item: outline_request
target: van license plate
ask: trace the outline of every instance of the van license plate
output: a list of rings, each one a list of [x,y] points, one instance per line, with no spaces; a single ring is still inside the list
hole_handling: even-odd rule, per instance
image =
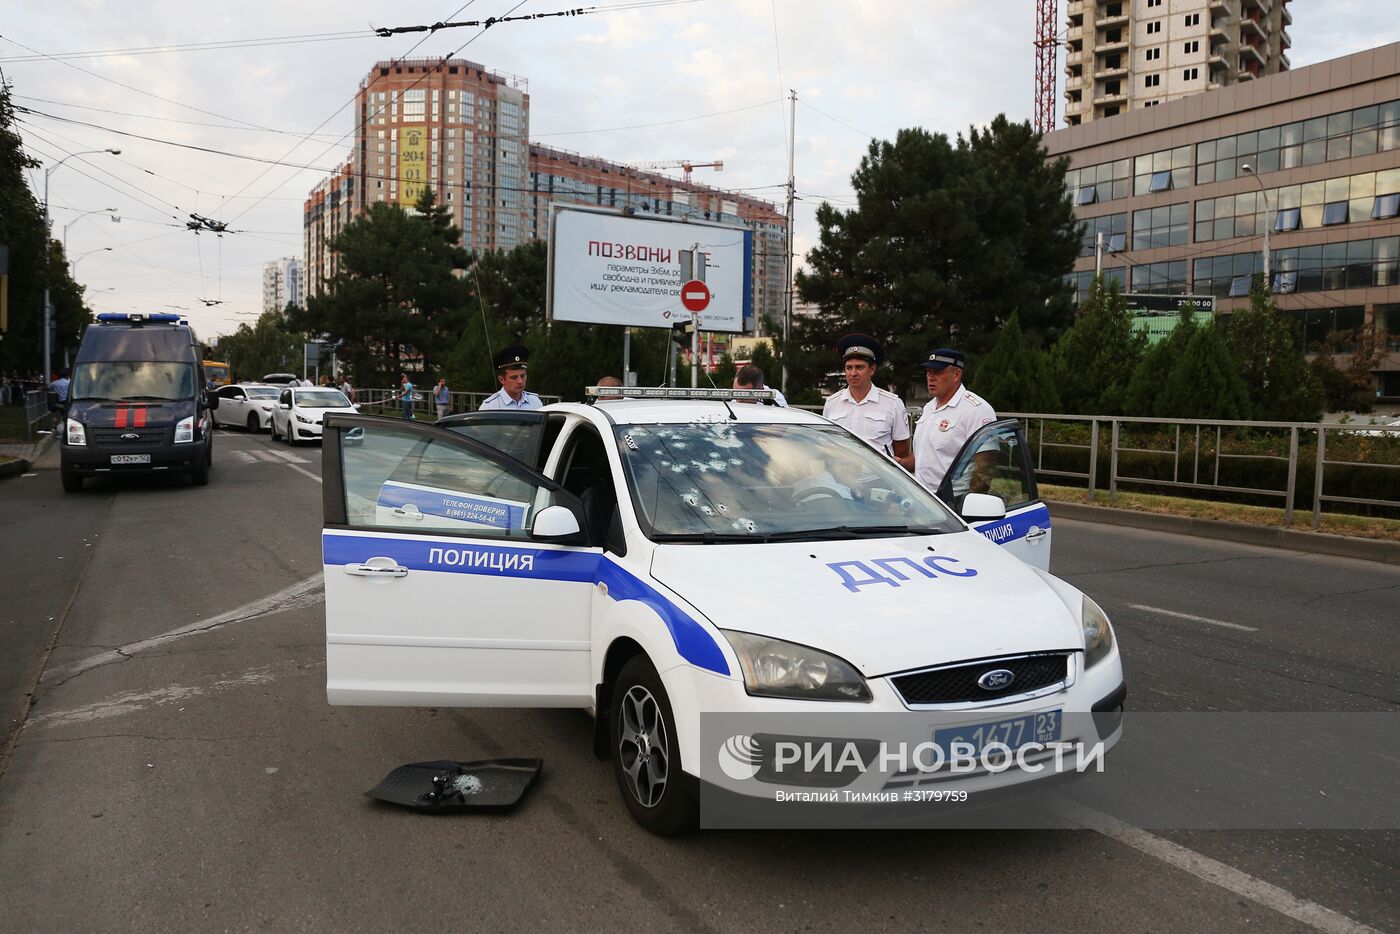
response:
[[[110,463],[114,465],[150,464],[151,460],[150,454],[113,454],[110,458]]]

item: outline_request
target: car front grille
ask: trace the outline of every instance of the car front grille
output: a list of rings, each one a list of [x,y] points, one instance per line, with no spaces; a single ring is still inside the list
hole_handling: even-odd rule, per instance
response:
[[[1052,653],[968,662],[894,676],[891,680],[906,704],[912,706],[992,701],[1002,697],[1018,696],[1067,681],[1069,677],[1071,652]],[[1004,669],[1014,676],[1010,683],[996,690],[987,690],[977,682],[985,673]]]
[[[145,452],[157,450],[165,443],[170,430],[169,426],[135,428],[89,427],[87,433],[91,444],[97,447],[124,452]]]

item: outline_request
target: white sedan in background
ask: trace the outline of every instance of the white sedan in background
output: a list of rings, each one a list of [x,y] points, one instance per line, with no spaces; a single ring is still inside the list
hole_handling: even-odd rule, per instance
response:
[[[251,432],[259,432],[270,427],[272,410],[276,406],[280,390],[277,386],[243,383],[221,387],[216,393],[220,401],[218,410],[211,410],[217,426],[223,427],[241,426]]]
[[[322,420],[326,413],[356,413],[360,410],[338,389],[327,387],[289,388],[281,390],[271,414],[271,438],[275,441],[285,438],[291,445],[301,441],[320,441],[322,434]]]

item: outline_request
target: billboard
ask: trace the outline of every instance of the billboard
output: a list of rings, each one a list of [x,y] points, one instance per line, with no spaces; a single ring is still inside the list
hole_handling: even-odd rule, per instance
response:
[[[427,175],[427,134],[425,125],[405,125],[398,129],[398,203],[407,206],[414,205],[422,192]]]
[[[667,327],[692,317],[682,304],[681,287],[689,278],[703,279],[711,297],[699,317],[700,330],[742,332],[746,316],[752,316],[752,232],[742,228],[705,222],[647,218],[594,208],[555,206],[551,217],[548,302],[550,316],[557,320],[632,326]],[[696,264],[692,255],[698,249],[705,262]]]

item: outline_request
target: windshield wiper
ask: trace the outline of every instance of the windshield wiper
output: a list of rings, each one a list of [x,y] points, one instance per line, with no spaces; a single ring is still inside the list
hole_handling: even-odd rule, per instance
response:
[[[108,397],[98,396],[87,395],[79,397],[74,397],[70,398],[69,402],[84,401],[111,402],[122,401],[120,400]]]
[[[690,533],[658,533],[651,536],[652,540],[659,543],[690,542],[696,542],[704,544],[716,544],[762,542],[767,540],[766,536],[758,534],[730,533],[724,533],[712,531]]]
[[[934,528],[914,527],[902,525],[864,526],[847,526],[843,526],[769,533],[764,537],[765,541],[791,541],[841,539],[851,539],[869,537],[885,537],[895,535],[916,535],[939,534],[944,530]]]
[[[130,402],[137,401],[155,401],[159,402],[172,401],[180,401],[172,398],[150,395],[130,395],[124,397],[119,401],[126,401]]]

